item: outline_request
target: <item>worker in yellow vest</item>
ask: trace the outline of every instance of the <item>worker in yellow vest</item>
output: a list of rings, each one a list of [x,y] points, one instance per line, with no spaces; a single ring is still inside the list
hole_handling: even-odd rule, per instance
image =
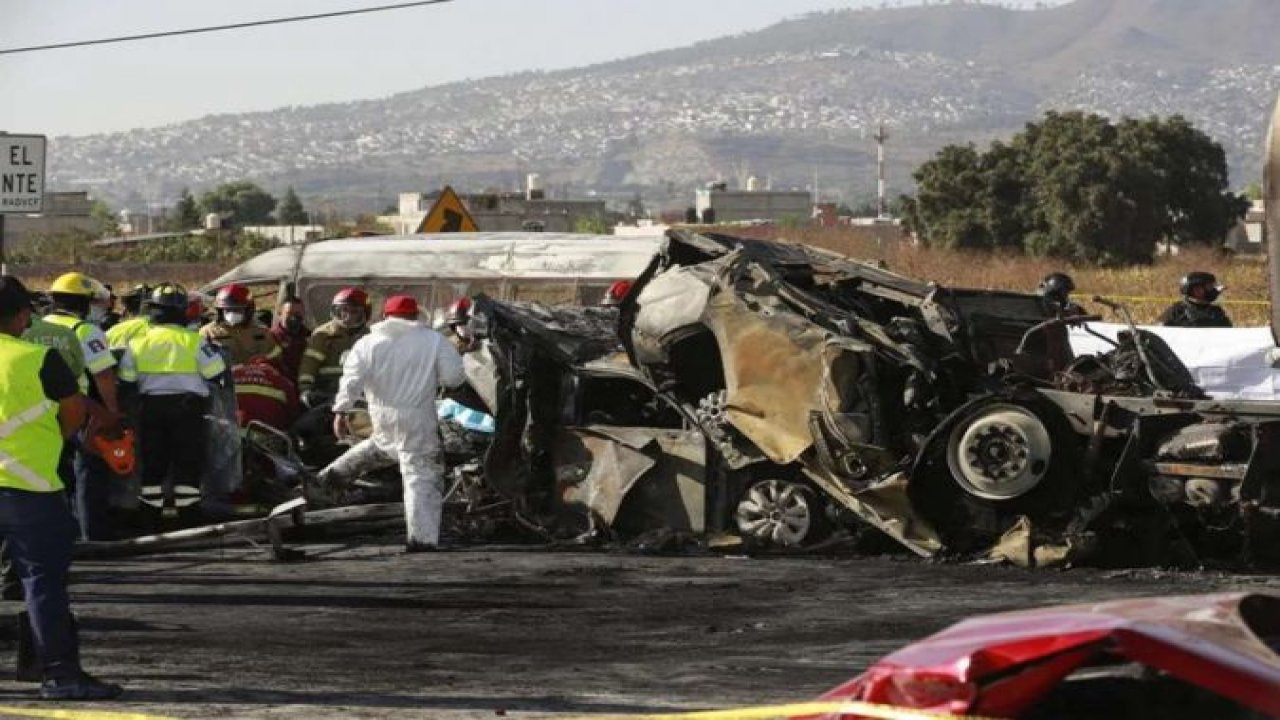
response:
[[[78,432],[86,417],[85,400],[71,371],[56,351],[18,339],[32,318],[31,296],[17,279],[6,275],[0,278],[0,531],[22,579],[35,648],[43,675],[40,697],[52,700],[107,700],[121,695],[122,687],[94,679],[80,667],[77,631],[71,612],[67,586],[76,530],[56,468],[64,440]]]
[[[147,304],[151,325],[147,332],[131,341],[126,348],[120,362],[120,376],[126,396],[137,398],[138,438],[144,490],[160,487],[164,506],[171,507],[175,502],[175,487],[179,485],[198,486],[203,473],[206,443],[205,413],[209,402],[210,384],[226,374],[227,369],[222,355],[217,347],[186,326],[188,295],[181,286],[165,283],[155,288]],[[224,499],[206,497],[202,487],[202,499],[220,502]]]
[[[151,288],[143,283],[136,286],[127,294],[123,298],[124,312],[121,321],[106,331],[109,348],[114,352],[121,352],[132,339],[144,333],[151,323],[140,305],[150,296]]]
[[[44,320],[71,329],[80,340],[87,375],[81,378],[81,388],[94,402],[89,405],[92,427],[111,427],[119,424],[119,411],[117,395],[116,361],[109,349],[105,334],[91,319],[95,300],[105,290],[101,283],[81,273],[73,272],[57,277],[49,289],[53,310]],[[108,540],[115,539],[109,512],[111,488],[115,477],[101,457],[89,450],[89,438],[80,433],[74,458],[74,505],[83,540]]]

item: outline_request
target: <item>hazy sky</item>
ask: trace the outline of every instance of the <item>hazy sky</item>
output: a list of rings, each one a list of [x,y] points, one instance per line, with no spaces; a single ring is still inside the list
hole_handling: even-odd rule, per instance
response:
[[[878,0],[454,0],[447,4],[335,19],[129,43],[0,56],[0,130],[50,134],[85,134],[161,125],[214,113],[269,109],[287,105],[374,98],[436,84],[532,69],[555,69],[605,61],[755,29],[808,12],[880,4]],[[162,31],[394,3],[385,0],[0,0],[0,49]]]

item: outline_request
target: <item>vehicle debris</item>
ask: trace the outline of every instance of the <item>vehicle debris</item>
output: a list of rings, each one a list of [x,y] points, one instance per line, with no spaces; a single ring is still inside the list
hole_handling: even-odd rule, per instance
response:
[[[996,614],[971,618],[886,656],[857,677],[821,696],[822,701],[846,700],[889,704],[900,708],[960,715],[1054,719],[1153,717],[1171,718],[1280,717],[1280,595],[1263,593],[1236,593],[1216,595],[1142,598]]]

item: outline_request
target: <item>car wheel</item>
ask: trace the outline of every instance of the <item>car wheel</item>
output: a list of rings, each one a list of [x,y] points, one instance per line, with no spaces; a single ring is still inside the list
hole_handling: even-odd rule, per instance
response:
[[[778,547],[798,547],[816,540],[825,526],[824,511],[817,496],[811,488],[799,482],[784,479],[770,478],[749,484],[735,508],[735,522],[740,533],[751,541],[764,545]]]
[[[1012,501],[1030,494],[1045,481],[1053,460],[1054,448],[1050,433],[1044,422],[1028,408],[1011,404],[994,404],[985,407],[955,426],[949,435],[947,450],[947,465],[953,479],[966,494],[979,500],[994,502]]]
[[[910,495],[913,506],[940,532],[949,548],[961,552],[983,547],[1006,531],[1023,514],[1038,526],[1065,521],[1073,510],[1076,501],[1089,483],[1079,474],[1081,443],[1058,407],[1035,398],[1021,398],[1017,400],[1000,399],[978,404],[937,432],[913,472]]]

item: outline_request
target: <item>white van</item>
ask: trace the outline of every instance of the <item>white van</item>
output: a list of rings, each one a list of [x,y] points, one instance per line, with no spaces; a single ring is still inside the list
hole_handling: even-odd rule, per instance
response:
[[[358,286],[369,292],[376,312],[385,296],[409,293],[428,311],[440,313],[457,297],[484,294],[499,300],[535,301],[550,305],[593,305],[599,302],[612,282],[634,279],[647,267],[662,243],[662,238],[531,232],[496,232],[381,236],[329,240],[271,250],[232,269],[205,288],[208,292],[235,282],[253,287],[257,296],[291,285],[291,291],[305,301],[310,323],[327,322],[332,296],[343,287]]]

